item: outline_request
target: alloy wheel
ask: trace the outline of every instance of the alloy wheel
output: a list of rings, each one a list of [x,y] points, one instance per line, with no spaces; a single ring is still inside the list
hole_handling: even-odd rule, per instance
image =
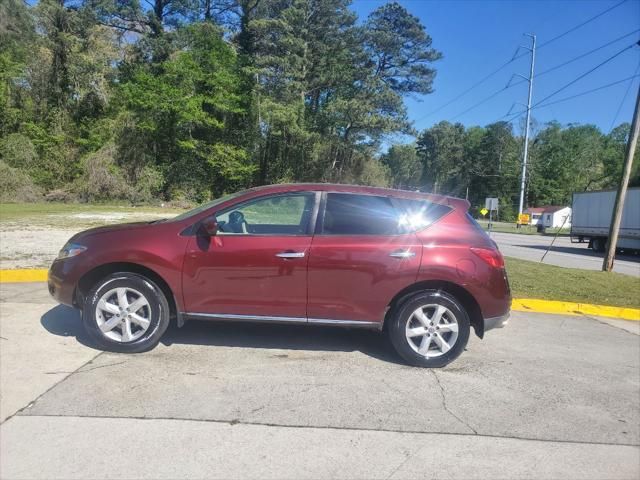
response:
[[[132,342],[138,339],[149,329],[151,322],[151,311],[148,299],[139,291],[129,287],[119,287],[108,291],[101,297],[96,306],[95,317],[99,328],[105,337],[117,342],[123,343]]]
[[[405,332],[406,338],[409,345],[415,352],[427,358],[433,358],[443,355],[453,348],[458,338],[459,326],[456,317],[451,310],[442,305],[436,304],[429,304],[417,308],[411,315],[409,319],[406,323]]]

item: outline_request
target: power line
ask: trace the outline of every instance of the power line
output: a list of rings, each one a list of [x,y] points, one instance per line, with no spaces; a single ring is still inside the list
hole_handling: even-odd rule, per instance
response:
[[[570,82],[564,85],[552,93],[548,95],[534,104],[532,108],[537,106],[543,103],[550,98],[554,96],[593,72],[604,65],[617,57],[626,51],[632,48],[640,43],[640,42],[635,42],[632,44],[627,46],[597,65],[586,72],[582,74]]]
[[[458,100],[496,74],[516,60],[527,54],[526,52],[519,55],[516,55],[510,60],[506,62],[491,72],[450,100],[434,110],[415,120],[414,123],[419,122],[435,114]],[[538,48],[542,48],[589,23],[606,14],[618,7],[628,0],[622,0],[616,4],[575,26],[564,32],[541,44]]]
[[[499,94],[505,91],[514,85],[510,85],[505,87],[504,87],[497,91],[480,101],[463,111],[456,115],[450,118],[450,120],[454,120],[459,117],[465,114],[483,104],[487,102]]]
[[[564,97],[558,100],[535,106],[532,106],[531,110],[542,108],[555,104],[563,102],[579,97],[601,90],[617,85],[636,78],[640,77],[640,74],[637,73],[640,68],[640,64],[635,74],[626,78],[597,87],[566,97]],[[507,121],[510,121],[526,113],[526,110],[524,110],[515,113],[513,118]],[[633,82],[631,82],[625,94],[625,99],[630,87]],[[616,118],[617,120],[617,113]]]
[[[628,86],[620,103],[617,109],[609,130],[611,132],[613,129],[616,121],[620,112],[629,92],[631,87],[633,84],[633,78],[637,77],[638,75],[637,74],[640,69],[640,64],[639,62],[638,66],[635,71],[634,76],[630,77],[630,81]]]
[[[541,44],[537,49],[543,48],[549,44],[569,34],[596,19],[602,16],[618,7],[626,2],[628,0],[623,0],[618,3],[579,24]]]
[[[589,90],[557,100],[543,104],[532,108],[543,108],[548,106],[566,101],[598,91],[604,89],[617,85],[636,78],[640,75],[635,74],[631,76],[599,87],[597,87]],[[628,94],[629,89],[628,87],[627,92]],[[634,82],[630,82],[630,86],[631,84]],[[626,93],[625,96],[626,99]],[[616,116],[617,117],[617,111]]]
[[[566,61],[560,64],[543,71],[537,74],[536,78],[556,70],[567,65],[598,51],[623,39],[639,32],[640,32],[640,29],[637,29],[602,45],[591,50]]]
[[[430,112],[414,121],[419,122],[428,117],[440,111],[458,100],[494,75],[513,62],[516,58],[513,58],[499,67],[493,71],[452,99],[431,112]]]
[[[640,31],[640,29],[635,30],[597,47],[589,51],[572,58],[562,63],[535,75],[534,79],[558,69],[564,66],[598,51]],[[485,98],[452,117],[450,117],[450,120],[454,120],[494,98],[496,96],[510,88],[527,82],[527,80],[520,80],[504,87],[496,91]]]

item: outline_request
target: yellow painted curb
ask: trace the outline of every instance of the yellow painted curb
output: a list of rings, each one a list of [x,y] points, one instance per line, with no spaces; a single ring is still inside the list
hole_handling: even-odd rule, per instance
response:
[[[512,311],[518,311],[544,313],[571,315],[591,315],[618,318],[628,320],[640,321],[640,309],[618,307],[559,301],[552,301],[536,299],[513,299],[512,304]]]
[[[0,270],[0,283],[14,283],[37,282],[43,282],[47,281],[47,274],[48,270],[44,269],[17,269],[13,270]]]

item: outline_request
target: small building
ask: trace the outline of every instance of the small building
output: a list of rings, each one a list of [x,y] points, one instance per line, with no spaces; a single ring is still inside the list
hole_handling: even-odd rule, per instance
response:
[[[531,225],[537,225],[541,218],[544,210],[544,207],[530,207],[523,212],[526,214],[528,214],[530,218],[529,223]]]
[[[536,225],[540,224],[547,228],[559,228],[563,226],[567,228],[571,226],[571,208],[564,206],[546,206],[544,207],[535,207],[529,208],[524,212],[530,215],[530,225]]]

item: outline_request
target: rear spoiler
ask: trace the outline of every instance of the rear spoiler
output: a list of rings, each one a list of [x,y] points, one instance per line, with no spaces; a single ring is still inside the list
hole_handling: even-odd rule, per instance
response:
[[[470,202],[468,200],[464,199],[455,198],[451,197],[447,197],[447,203],[448,205],[453,207],[454,209],[462,211],[463,213],[469,210],[470,206]]]

